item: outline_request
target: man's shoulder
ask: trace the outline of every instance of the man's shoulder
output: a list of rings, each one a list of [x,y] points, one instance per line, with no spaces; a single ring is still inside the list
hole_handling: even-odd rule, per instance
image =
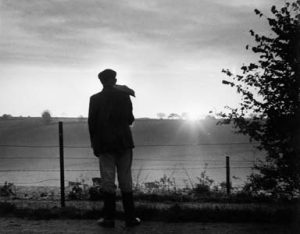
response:
[[[127,99],[129,96],[129,94],[128,94],[123,91],[116,89],[108,89],[106,90],[102,90],[102,91],[95,94],[90,97],[91,100],[98,100],[110,98],[125,99]]]
[[[113,97],[118,98],[125,98],[129,96],[129,95],[122,91],[118,89],[114,88],[106,90],[105,91],[104,89],[100,95]]]
[[[113,92],[114,92],[114,94],[119,96],[123,98],[129,97],[129,94],[128,94],[121,90],[115,88]]]
[[[96,99],[102,96],[103,95],[102,91],[97,93],[96,93],[90,96],[90,99]]]

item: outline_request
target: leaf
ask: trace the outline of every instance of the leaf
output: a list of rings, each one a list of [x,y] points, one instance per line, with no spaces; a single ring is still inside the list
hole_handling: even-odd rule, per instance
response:
[[[259,15],[259,17],[262,17],[264,15],[257,9],[254,10],[255,14]]]
[[[258,9],[254,9],[255,14],[260,14],[261,13]]]
[[[230,76],[234,75],[227,69],[228,70],[222,69],[222,72],[229,76]]]
[[[230,82],[226,80],[222,80],[222,83],[226,85],[230,85],[232,88],[235,84],[232,82]]]
[[[274,14],[275,14],[279,11],[276,10],[276,6],[274,4],[271,8],[271,12]]]

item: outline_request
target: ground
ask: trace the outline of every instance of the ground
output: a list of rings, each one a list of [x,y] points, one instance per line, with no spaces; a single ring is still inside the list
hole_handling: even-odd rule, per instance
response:
[[[68,219],[64,220],[34,220],[14,218],[0,218],[0,234],[34,234],[38,233],[49,234],[71,234],[80,233],[84,234],[95,233],[99,234],[122,233],[132,233],[136,234],[140,233],[145,234],[152,233],[164,234],[175,233],[173,234],[182,233],[186,233],[195,234],[199,233],[204,234],[216,234],[220,233],[224,234],[228,233],[233,234],[264,234],[268,233],[272,234],[299,233],[298,231],[287,225],[259,223],[175,223],[153,222],[143,222],[141,226],[125,230],[124,225],[121,221],[117,221],[115,229],[104,229],[96,225],[95,220],[72,220]]]

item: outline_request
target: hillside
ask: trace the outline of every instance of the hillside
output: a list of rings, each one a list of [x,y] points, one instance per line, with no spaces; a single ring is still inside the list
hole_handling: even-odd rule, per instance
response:
[[[151,145],[156,144],[160,145],[169,144],[173,145],[182,144],[215,144],[249,142],[248,137],[240,134],[235,134],[231,125],[216,125],[218,120],[202,120],[195,122],[183,120],[168,120],[146,119],[137,119],[132,127],[132,131],[136,145]],[[9,144],[16,145],[58,145],[58,126],[57,122],[61,119],[56,119],[50,124],[44,124],[40,118],[26,118],[21,120],[0,120],[0,144],[3,145]],[[82,121],[74,118],[64,121],[64,139],[66,145],[83,146],[90,146],[89,142],[88,129],[86,120]]]

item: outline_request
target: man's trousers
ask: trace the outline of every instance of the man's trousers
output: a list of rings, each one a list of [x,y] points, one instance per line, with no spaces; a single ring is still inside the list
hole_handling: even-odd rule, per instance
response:
[[[102,153],[99,155],[100,171],[101,177],[102,179],[103,191],[109,193],[115,193],[116,188],[115,183],[115,176],[117,172],[119,186],[122,193],[132,193],[132,175],[131,171],[132,161],[132,149],[125,149],[125,150],[113,152]]]

